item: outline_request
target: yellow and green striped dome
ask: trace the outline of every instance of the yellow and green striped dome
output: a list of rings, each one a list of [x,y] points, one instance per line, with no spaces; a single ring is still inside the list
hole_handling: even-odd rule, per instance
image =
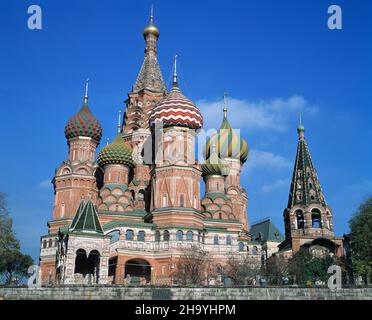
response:
[[[98,155],[97,162],[102,167],[108,164],[118,164],[125,165],[129,167],[133,167],[134,163],[132,155],[132,149],[123,141],[121,133],[118,133],[116,137],[112,143],[102,148]]]
[[[207,159],[210,157],[211,151],[211,146],[214,145],[216,146],[217,154],[221,159],[226,158],[238,158],[243,163],[248,159],[249,153],[247,142],[232,129],[226,117],[224,117],[222,124],[220,128],[217,133],[212,136],[206,145],[206,150],[205,155]]]
[[[206,160],[204,164],[201,165],[202,173],[203,176],[218,175],[228,175],[229,168],[228,164],[220,159],[215,151],[212,151],[212,153],[210,157]]]

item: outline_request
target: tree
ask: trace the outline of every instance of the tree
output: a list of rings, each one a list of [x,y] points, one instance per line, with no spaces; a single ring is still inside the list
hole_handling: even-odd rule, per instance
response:
[[[315,284],[316,281],[326,282],[329,277],[328,270],[329,266],[335,264],[335,259],[328,255],[322,258],[318,257],[313,257],[307,249],[301,249],[289,260],[288,265],[288,271],[291,276],[295,277],[298,284],[305,285],[310,285]]]
[[[8,284],[13,280],[13,277],[17,276],[21,277],[27,274],[28,267],[33,264],[33,259],[28,255],[21,253],[20,248],[20,244],[15,235],[12,228],[12,220],[10,216],[6,201],[6,197],[4,193],[0,193],[0,274],[5,274],[5,283]]]
[[[364,277],[368,284],[372,270],[372,197],[370,197],[363,203],[362,203],[358,209],[349,222],[350,229],[351,233],[351,241],[352,259],[353,269],[355,274]]]
[[[177,280],[179,284],[184,285],[201,285],[205,283],[207,278],[207,273],[210,267],[210,257],[208,252],[195,245],[194,245],[187,249],[186,249],[180,257],[176,264],[176,270],[172,276]]]
[[[229,253],[226,264],[224,270],[224,276],[229,277],[234,285],[240,285],[251,284],[255,282],[256,277],[260,272],[260,266],[261,268],[260,262],[256,257],[252,257],[247,254],[239,255],[241,254],[235,254]]]

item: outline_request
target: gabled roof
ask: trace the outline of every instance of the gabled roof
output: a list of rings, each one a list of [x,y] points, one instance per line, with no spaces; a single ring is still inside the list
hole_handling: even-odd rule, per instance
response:
[[[284,236],[283,236],[275,225],[271,222],[270,218],[268,218],[256,223],[251,226],[250,231],[252,238],[253,241],[258,240],[260,239],[260,235],[261,233],[261,241],[269,241],[280,242],[284,240]]]
[[[90,199],[86,202],[88,203],[81,202],[74,218],[71,224],[69,231],[72,232],[80,232],[97,233],[102,234],[103,230],[98,218],[98,215],[95,207]]]

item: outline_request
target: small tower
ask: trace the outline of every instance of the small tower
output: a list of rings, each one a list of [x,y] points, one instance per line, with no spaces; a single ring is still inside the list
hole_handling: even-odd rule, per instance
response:
[[[200,168],[195,159],[195,138],[197,131],[203,126],[203,119],[201,113],[194,103],[183,95],[178,85],[177,70],[177,56],[175,56],[173,82],[172,88],[169,93],[153,110],[149,118],[150,125],[153,129],[153,142],[155,153],[155,166],[152,171],[152,200],[151,204],[153,211],[154,223],[159,224],[170,223],[182,225],[186,225],[191,223],[201,225],[201,217],[197,213],[200,209],[200,179],[201,173]],[[192,222],[192,217],[195,218]]]
[[[130,172],[134,165],[132,154],[132,149],[123,141],[120,123],[120,111],[119,113],[118,132],[112,143],[102,148],[97,157],[97,161],[104,173],[103,181],[103,185],[100,191],[100,199],[98,205],[98,209],[101,211],[111,211],[116,212],[133,211],[133,206],[131,193],[128,188],[128,183]]]
[[[95,158],[96,149],[100,142],[102,135],[102,129],[100,123],[91,112],[88,103],[88,79],[85,86],[84,102],[79,112],[70,119],[65,128],[65,134],[69,149],[69,156],[56,171],[53,181],[55,193],[55,202],[53,210],[53,219],[72,219],[77,209],[82,198],[88,199],[89,197],[94,203],[97,199],[98,193],[95,174],[96,167]]]
[[[315,240],[318,242],[322,239],[322,246],[328,248],[328,251],[335,252],[333,221],[333,216],[331,208],[327,205],[307,144],[305,138],[305,129],[300,118],[300,122],[297,129],[298,135],[298,141],[295,165],[294,167],[287,208],[284,210],[285,232],[286,239],[279,247],[283,249],[288,246],[292,248],[293,252],[297,252],[303,245],[307,246],[311,246]]]
[[[215,146],[217,156],[228,165],[228,174],[225,179],[225,191],[228,198],[233,202],[233,211],[235,215],[244,226],[245,230],[248,230],[247,196],[245,189],[241,187],[240,181],[240,177],[242,166],[247,160],[249,155],[249,151],[247,143],[236,131],[232,129],[227,117],[227,95],[225,92],[224,96],[223,119],[222,123],[216,134],[212,135],[206,145],[205,154],[205,158],[208,159],[211,157],[212,146]]]

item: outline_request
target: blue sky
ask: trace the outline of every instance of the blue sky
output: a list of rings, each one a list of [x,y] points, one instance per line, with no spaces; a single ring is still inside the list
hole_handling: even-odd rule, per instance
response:
[[[287,202],[290,180],[296,153],[298,113],[302,112],[308,144],[328,203],[333,209],[335,230],[339,236],[348,231],[347,221],[358,205],[372,191],[371,107],[371,2],[359,0],[316,1],[312,0],[190,1],[155,1],[155,20],[161,32],[158,48],[158,56],[166,83],[170,86],[173,55],[178,53],[180,85],[185,95],[197,102],[204,114],[206,127],[214,127],[220,125],[223,91],[229,92],[229,118],[233,127],[240,128],[251,149],[251,156],[244,168],[242,183],[248,191],[249,222],[269,216],[283,232],[282,214]],[[2,148],[0,190],[7,193],[15,230],[22,243],[23,250],[38,258],[39,237],[47,231],[46,222],[52,217],[53,191],[50,181],[56,168],[67,156],[67,146],[63,131],[66,122],[82,105],[85,78],[91,78],[90,103],[92,111],[101,121],[104,131],[103,141],[114,136],[117,113],[136,78],[143,59],[144,43],[141,32],[147,23],[152,1],[20,1],[7,0],[2,2],[0,13],[0,99]],[[332,4],[339,4],[343,11],[343,30],[330,31],[327,27],[327,7]],[[43,11],[43,29],[38,31],[27,29],[27,7],[33,4],[39,4]]]

